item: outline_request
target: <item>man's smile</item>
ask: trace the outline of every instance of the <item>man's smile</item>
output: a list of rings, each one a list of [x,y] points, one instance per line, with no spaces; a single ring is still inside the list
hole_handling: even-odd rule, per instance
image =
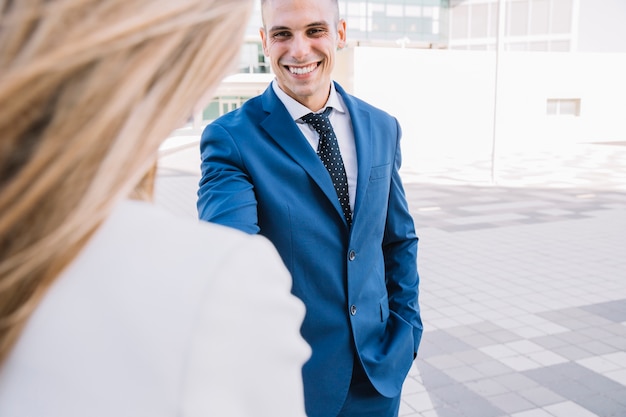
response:
[[[287,65],[286,68],[293,74],[300,75],[304,75],[309,73],[313,71],[318,67],[319,63],[314,63],[304,67],[291,66]]]

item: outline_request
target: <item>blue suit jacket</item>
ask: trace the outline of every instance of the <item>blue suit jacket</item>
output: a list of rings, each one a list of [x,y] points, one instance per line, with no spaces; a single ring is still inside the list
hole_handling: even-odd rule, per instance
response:
[[[417,240],[398,171],[400,164],[400,127],[395,118],[348,94],[336,84],[351,116],[358,160],[358,177],[352,228],[348,228],[329,175],[322,163],[270,86],[263,94],[248,101],[240,108],[221,117],[207,126],[201,139],[202,177],[198,194],[198,211],[201,219],[233,227],[249,233],[261,233],[273,242],[293,277],[293,293],[305,302],[307,312],[301,330],[303,336],[312,348],[312,356],[303,369],[307,415],[324,417],[336,415],[344,400],[350,383],[354,358],[358,355],[371,382],[382,395],[390,397],[398,395],[418,347],[422,332],[418,303]],[[250,340],[250,354],[254,355],[254,340]]]

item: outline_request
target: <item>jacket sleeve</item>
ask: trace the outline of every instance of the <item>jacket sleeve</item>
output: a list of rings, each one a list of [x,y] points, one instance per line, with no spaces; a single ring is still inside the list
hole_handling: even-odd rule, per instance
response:
[[[200,220],[216,223],[235,228],[250,234],[259,233],[257,213],[257,203],[252,183],[244,165],[244,161],[236,144],[229,132],[217,123],[214,122],[208,125],[203,132],[200,144],[201,160],[201,179],[199,185],[197,207]]]
[[[417,352],[423,329],[418,301],[419,289],[419,277],[417,267],[417,256],[418,240],[399,173],[401,162],[400,142],[401,130],[396,120],[398,135],[394,165],[392,171],[387,220],[383,242],[383,251],[385,262],[385,273],[390,309],[413,326],[414,342],[414,355]]]

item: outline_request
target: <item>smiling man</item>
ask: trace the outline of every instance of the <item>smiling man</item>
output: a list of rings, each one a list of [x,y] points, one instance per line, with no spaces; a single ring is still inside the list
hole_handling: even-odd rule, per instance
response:
[[[263,26],[260,31],[264,52],[270,59],[275,78],[263,94],[248,101],[240,108],[218,119],[206,127],[201,139],[202,173],[198,194],[198,210],[200,219],[264,235],[274,243],[293,278],[292,292],[306,304],[307,312],[300,332],[312,348],[312,356],[302,369],[307,414],[312,417],[356,416],[389,417],[398,415],[401,387],[418,350],[422,329],[418,304],[417,239],[399,174],[401,128],[394,117],[346,93],[331,77],[336,51],[346,44],[346,22],[340,19],[337,0],[262,0]],[[254,355],[254,329],[240,329],[250,333],[250,354]]]

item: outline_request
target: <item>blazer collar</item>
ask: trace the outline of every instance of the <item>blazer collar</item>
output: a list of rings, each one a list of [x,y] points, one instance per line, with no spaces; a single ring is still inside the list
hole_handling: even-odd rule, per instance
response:
[[[330,178],[325,168],[314,151],[306,140],[283,104],[277,96],[270,85],[261,96],[262,109],[267,113],[266,119],[261,120],[260,125],[279,146],[298,164],[302,167],[317,184],[334,206],[343,219],[342,210]],[[371,167],[371,157],[372,146],[370,113],[359,106],[358,102],[344,91],[339,84],[335,83],[336,92],[341,95],[351,116],[356,145],[358,169],[357,186],[355,206],[353,212],[353,222],[357,221],[357,216],[369,179]]]

